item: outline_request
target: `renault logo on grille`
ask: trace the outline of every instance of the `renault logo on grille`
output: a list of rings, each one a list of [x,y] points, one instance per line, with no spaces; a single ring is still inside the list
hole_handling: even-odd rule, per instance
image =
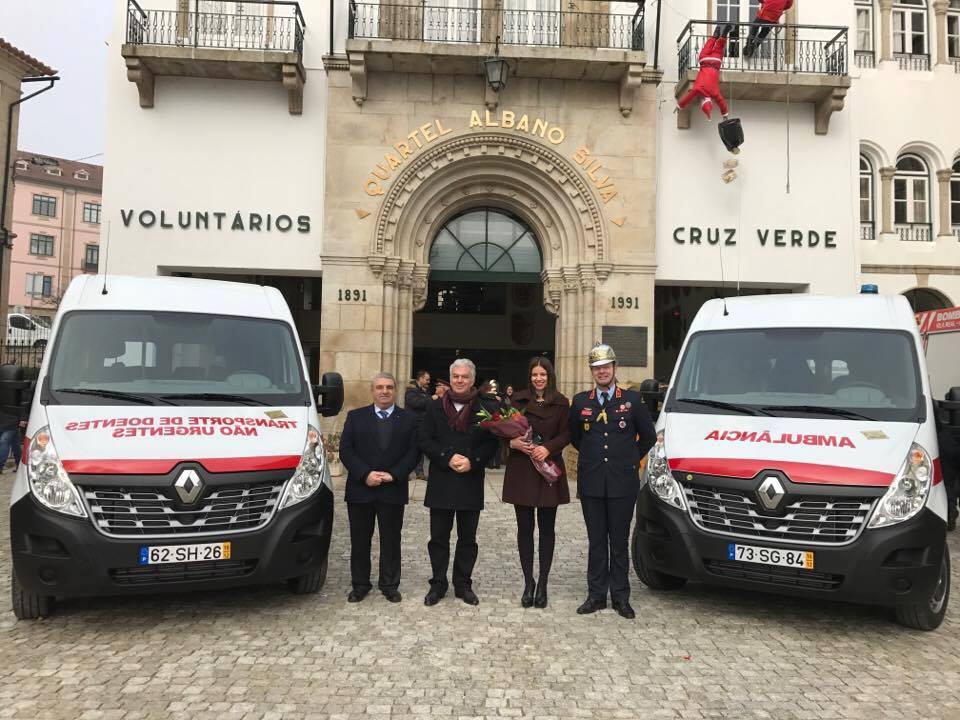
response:
[[[784,487],[778,478],[774,476],[767,476],[760,485],[757,492],[758,497],[763,507],[770,511],[777,510],[785,495]]]
[[[202,489],[203,485],[196,471],[191,468],[182,472],[174,484],[174,488],[181,501],[185,504],[191,504],[198,498]]]

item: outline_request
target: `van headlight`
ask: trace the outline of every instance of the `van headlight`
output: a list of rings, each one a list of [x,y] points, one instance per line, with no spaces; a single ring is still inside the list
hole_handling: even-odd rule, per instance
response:
[[[61,462],[49,431],[49,427],[45,426],[36,432],[30,442],[27,461],[27,473],[28,484],[33,495],[42,505],[54,511],[78,517],[86,517],[86,512],[77,489],[70,479]]]
[[[324,459],[324,450],[321,435],[318,429],[310,425],[308,429],[306,443],[302,456],[293,475],[287,484],[279,508],[283,509],[303,501],[312,496],[324,482],[330,487],[330,482]]]
[[[647,481],[654,496],[670,506],[682,510],[686,510],[686,505],[681,487],[671,473],[665,449],[664,433],[660,431],[657,436],[657,441],[648,454],[648,460],[646,469]]]
[[[867,527],[874,528],[884,527],[902,522],[916,516],[925,505],[933,481],[932,462],[926,450],[914,442],[896,478],[877,505]]]

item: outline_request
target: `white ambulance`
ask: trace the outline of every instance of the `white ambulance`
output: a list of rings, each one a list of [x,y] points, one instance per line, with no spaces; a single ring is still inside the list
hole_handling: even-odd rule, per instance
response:
[[[906,298],[866,295],[843,297],[796,295],[713,300],[703,306],[687,334],[657,426],[659,438],[649,457],[639,500],[632,548],[636,571],[645,585],[658,590],[677,588],[689,579],[754,590],[893,607],[899,623],[928,631],[940,626],[948,604],[950,568],[946,536],[947,500],[940,466],[931,393],[918,326]]]
[[[49,615],[56,599],[85,596],[196,590],[285,580],[296,593],[316,592],[324,583],[333,517],[332,485],[324,457],[315,396],[322,394],[321,415],[336,415],[343,402],[342,382],[336,373],[323,376],[323,386],[311,388],[293,320],[282,296],[275,288],[181,278],[145,278],[83,275],[70,283],[52,327],[52,341],[42,364],[26,430],[24,459],[13,482],[10,511],[13,610],[19,619]]]

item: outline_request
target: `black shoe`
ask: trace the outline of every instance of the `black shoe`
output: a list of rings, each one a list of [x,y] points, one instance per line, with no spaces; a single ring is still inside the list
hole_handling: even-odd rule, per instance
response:
[[[460,599],[465,603],[469,605],[475,606],[479,604],[479,598],[471,589],[467,588],[463,590],[455,592],[455,596]]]
[[[347,598],[348,602],[353,603],[357,603],[362,601],[366,597],[370,590],[359,590],[355,588],[350,591]]]
[[[724,27],[722,31],[722,35],[729,37],[735,33],[737,29],[736,25],[732,23],[727,23]]]
[[[755,47],[749,42],[745,44],[742,54],[744,58],[748,59],[752,57],[755,51]]]
[[[521,599],[521,606],[524,608],[530,608],[534,603],[534,593],[536,589],[536,584],[534,580],[531,579],[526,581],[524,590]]]
[[[547,594],[547,584],[545,580],[542,579],[537,585],[534,600],[534,607],[541,609],[546,608],[548,603]]]
[[[397,603],[401,602],[402,598],[401,594],[398,590],[392,589],[384,590],[383,589],[382,593],[387,600],[392,603]]]
[[[437,604],[442,598],[444,594],[437,590],[431,589],[426,595],[424,599],[424,604],[427,606],[433,606]]]
[[[951,507],[948,511],[947,531],[953,531],[956,529],[958,516],[960,513],[956,507]]]
[[[577,608],[577,614],[585,615],[586,614],[591,614],[607,607],[606,598],[601,599],[589,597],[581,606]]]
[[[635,619],[635,612],[628,601],[617,601],[612,603],[612,608],[622,617],[629,620]]]

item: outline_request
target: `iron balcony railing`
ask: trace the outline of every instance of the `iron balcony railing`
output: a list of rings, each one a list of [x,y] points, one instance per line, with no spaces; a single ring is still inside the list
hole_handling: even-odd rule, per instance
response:
[[[928,223],[895,223],[894,230],[900,241],[928,242],[933,239],[932,232],[932,224]]]
[[[232,12],[209,12],[201,9],[200,0],[194,0],[191,10],[145,10],[134,0],[128,0],[126,42],[133,44],[245,50],[269,50],[302,53],[305,23],[299,3],[288,0],[232,0],[226,4]]]
[[[749,23],[731,23],[735,28],[727,41],[723,69],[737,71],[792,72],[844,76],[848,74],[848,28],[836,26],[802,25],[777,25],[750,57],[744,57],[743,51],[753,25]],[[685,27],[678,39],[678,58],[679,76],[682,82],[688,70],[699,67],[699,55],[705,44],[713,35],[716,23],[710,21],[692,20]]]
[[[959,241],[960,241],[960,226],[953,226],[952,228],[952,232],[955,238]]]
[[[860,240],[875,240],[875,224],[871,221],[860,221]]]
[[[870,69],[875,68],[876,65],[875,54],[873,50],[856,50],[854,53],[856,67],[863,69]]]
[[[605,12],[570,11],[562,8],[565,3],[558,2],[553,9],[496,8],[483,6],[480,0],[423,0],[419,2],[355,2],[350,0],[348,33],[351,38],[410,40],[455,43],[493,43],[498,40],[502,44],[560,47],[606,48],[632,50],[644,50],[644,7],[641,1],[633,14]]]
[[[894,53],[894,57],[898,64],[899,69],[911,71],[929,71],[931,68],[929,54],[904,53]]]

